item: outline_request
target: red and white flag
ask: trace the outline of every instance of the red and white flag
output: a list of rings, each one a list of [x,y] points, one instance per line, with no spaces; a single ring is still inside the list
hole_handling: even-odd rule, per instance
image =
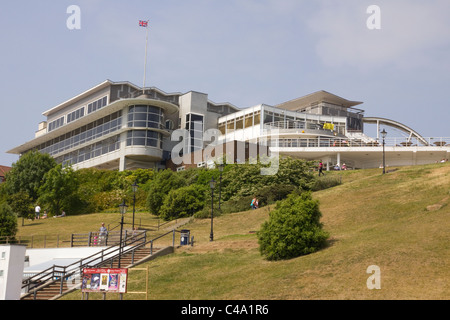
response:
[[[148,21],[139,20],[139,26],[144,27],[148,27]]]

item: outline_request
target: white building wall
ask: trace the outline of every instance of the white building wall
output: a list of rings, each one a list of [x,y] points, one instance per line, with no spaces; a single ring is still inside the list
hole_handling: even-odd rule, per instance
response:
[[[20,298],[21,288],[23,275],[25,255],[26,247],[21,245],[0,245],[0,300],[19,300]]]

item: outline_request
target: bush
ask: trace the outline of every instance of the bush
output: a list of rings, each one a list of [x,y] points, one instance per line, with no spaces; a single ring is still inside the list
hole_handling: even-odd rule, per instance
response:
[[[259,202],[259,207],[274,203],[280,200],[284,199],[296,189],[296,187],[292,185],[278,184],[273,185],[265,187],[256,192],[255,195]]]
[[[6,203],[0,203],[0,237],[15,237],[17,230],[17,217],[13,212],[13,211],[10,206]]]
[[[320,222],[321,213],[320,213],[318,201],[312,200],[311,193],[306,192],[299,195],[293,194],[283,201],[278,202],[275,210],[270,213],[269,220],[264,223],[258,233],[258,242],[260,246],[260,252],[269,260],[277,260],[288,259],[312,253],[317,251],[324,246],[328,237],[328,233],[322,230],[322,226]]]
[[[311,190],[314,191],[318,191],[330,188],[341,184],[341,177],[336,177],[338,176],[331,177],[327,176],[320,178],[316,177],[312,183],[311,186]]]
[[[196,212],[200,210],[205,206],[205,201],[206,189],[204,186],[193,185],[189,186],[183,187],[171,190],[165,199],[163,204],[160,210],[160,216],[165,220],[171,220],[179,218],[192,216]]]
[[[186,185],[185,180],[178,175],[169,169],[157,172],[154,176],[154,179],[147,184],[148,190],[147,204],[150,212],[156,215],[160,215],[161,214],[160,210],[163,205],[165,198],[171,190],[177,189]]]
[[[224,200],[249,196],[256,196],[263,188],[272,186],[274,189],[278,186],[291,186],[295,188],[299,188],[309,190],[313,176],[310,171],[310,163],[301,159],[295,159],[288,157],[280,157],[278,165],[278,170],[272,175],[265,175],[261,174],[261,170],[264,166],[259,162],[255,164],[241,164],[227,165],[223,175],[222,196]]]
[[[221,213],[230,213],[246,211],[251,209],[250,205],[252,200],[255,197],[251,196],[245,196],[236,199],[232,199],[221,203]]]
[[[114,191],[103,192],[99,192],[95,193],[91,199],[90,204],[90,212],[101,212],[110,209],[118,209],[119,204],[123,202],[125,195],[124,191],[120,190],[112,190]]]
[[[201,210],[196,212],[194,215],[195,218],[200,219],[209,219],[211,216],[211,209],[210,205],[205,205]],[[222,210],[215,206],[213,212],[214,218],[222,215]]]

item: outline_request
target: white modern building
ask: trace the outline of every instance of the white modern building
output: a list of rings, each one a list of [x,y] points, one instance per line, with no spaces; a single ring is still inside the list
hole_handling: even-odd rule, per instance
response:
[[[209,100],[207,95],[199,92],[177,93],[168,94],[156,88],[140,88],[128,82],[113,82],[108,80],[42,113],[47,119],[40,123],[34,139],[9,151],[13,154],[23,154],[32,150],[38,150],[43,153],[48,153],[56,159],[58,163],[70,163],[76,168],[84,168],[93,167],[107,169],[164,168],[164,160],[169,158],[174,142],[171,141],[171,131],[180,128],[185,128],[193,134],[194,129],[193,122],[200,123],[200,131],[215,127],[219,117],[239,110],[229,103],[217,104]],[[202,144],[192,140],[191,150],[202,148]]]
[[[313,160],[322,160],[328,169],[345,163],[348,168],[365,168],[380,167],[384,149],[387,166],[426,164],[449,159],[450,138],[425,138],[411,128],[397,121],[378,117],[364,117],[365,110],[358,108],[363,102],[348,100],[325,91],[320,91],[273,106],[263,104],[241,109],[229,103],[216,103],[209,100],[207,94],[193,91],[185,93],[166,93],[156,88],[140,88],[128,82],[113,82],[108,80],[43,113],[47,120],[40,123],[34,139],[9,151],[14,154],[22,154],[34,149],[50,154],[60,163],[70,163],[76,168],[92,167],[109,169],[164,168],[179,140],[173,138],[172,133],[178,129],[185,129],[187,146],[182,153],[201,150],[208,144],[202,133],[210,129],[220,130],[218,140],[223,142],[242,141],[258,144],[265,143],[277,154]],[[366,124],[377,125],[377,137],[370,137],[363,132]],[[389,130],[385,140],[379,134],[381,126],[401,133],[401,137],[394,137]]]

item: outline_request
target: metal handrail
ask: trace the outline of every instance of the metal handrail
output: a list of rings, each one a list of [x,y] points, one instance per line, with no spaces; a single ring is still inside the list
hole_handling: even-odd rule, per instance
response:
[[[27,289],[28,292],[21,297],[25,297],[32,294],[36,297],[37,292],[52,283],[60,279],[61,283],[60,288],[60,294],[62,294],[64,279],[66,279],[77,274],[81,274],[83,268],[99,266],[107,262],[111,261],[132,251],[150,244],[150,254],[153,254],[153,242],[173,232],[173,247],[175,240],[175,232],[180,232],[175,229],[148,241],[145,232],[144,232],[132,237],[131,239],[136,238],[130,242],[130,239],[124,239],[121,244],[110,247],[92,255],[82,259],[67,266],[59,266],[55,265],[37,274],[22,281],[22,289]],[[42,283],[42,285],[30,288],[31,284]],[[123,250],[123,246],[127,246],[127,242],[129,248]],[[137,243],[136,245],[129,247],[130,244]],[[57,268],[60,268],[64,271],[57,271]],[[96,262],[99,258],[100,262]]]
[[[30,291],[30,284],[52,280],[60,276],[61,272],[56,270],[56,268],[63,268],[62,279],[73,275],[83,268],[89,266],[96,266],[103,263],[108,259],[117,257],[122,247],[119,243],[118,245],[107,248],[71,264],[63,267],[55,265],[37,274],[22,281],[22,289],[26,288]],[[130,238],[134,240],[124,239],[122,245],[138,243],[131,248],[131,250],[147,245],[146,236],[145,232]],[[122,254],[128,253],[130,251],[128,250]]]

